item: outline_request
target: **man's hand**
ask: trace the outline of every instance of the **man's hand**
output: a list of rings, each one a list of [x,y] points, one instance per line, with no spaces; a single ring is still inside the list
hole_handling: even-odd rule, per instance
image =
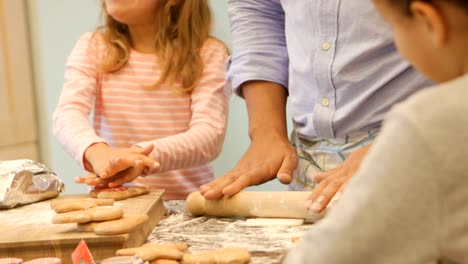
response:
[[[200,187],[201,194],[207,199],[216,199],[225,196],[231,196],[239,192],[243,189],[249,186],[261,184],[271,180],[277,177],[282,183],[286,184],[291,181],[293,172],[297,165],[297,156],[295,148],[291,146],[287,138],[273,137],[275,138],[261,137],[252,142],[252,143],[247,151],[238,163],[235,168],[211,182]]]
[[[362,161],[370,148],[370,144],[351,153],[347,159],[342,164],[330,171],[316,174],[314,179],[318,184],[306,202],[306,206],[307,208],[320,213],[327,206],[334,196],[335,196],[334,202],[339,198],[348,181],[358,170]]]
[[[297,155],[295,149],[290,145],[287,134],[286,113],[286,108],[287,90],[279,84],[265,81],[250,81],[242,84],[242,90],[247,106],[249,117],[249,135],[251,139],[251,145],[235,167],[235,168],[211,182],[200,187],[201,194],[207,199],[216,199],[221,197],[234,195],[246,187],[263,183],[273,179],[276,177],[283,183],[290,183],[292,174],[297,165]]]

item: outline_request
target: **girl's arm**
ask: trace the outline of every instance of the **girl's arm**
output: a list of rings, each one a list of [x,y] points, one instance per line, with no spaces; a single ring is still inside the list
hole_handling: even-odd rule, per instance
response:
[[[94,55],[98,47],[89,47],[93,44],[92,33],[88,33],[80,38],[69,56],[66,64],[65,81],[57,106],[53,114],[53,133],[66,152],[70,155],[83,167],[88,170],[91,170],[89,164],[85,164],[83,160],[85,150],[94,143],[105,142],[105,140],[98,136],[95,132],[89,121],[89,115],[93,111],[97,85],[97,57]]]
[[[95,107],[96,94],[98,90],[98,66],[105,52],[104,44],[100,42],[99,36],[92,33],[88,33],[79,40],[70,55],[66,64],[65,83],[57,106],[53,116],[54,120],[53,129],[57,139],[68,153],[83,167],[87,170],[105,178],[111,177],[118,172],[141,163],[145,166],[155,170],[159,165],[145,155],[145,149],[132,148],[126,149],[117,149],[109,147],[105,140],[96,134],[94,128],[90,125],[89,116]],[[115,159],[119,156],[118,163]],[[98,106],[96,110],[99,111]]]
[[[191,107],[192,115],[188,130],[182,133],[164,138],[138,143],[139,146],[144,147],[148,144],[154,144],[155,149],[149,156],[160,163],[160,167],[159,172],[163,172],[178,169],[191,167],[204,164],[213,160],[218,156],[221,151],[226,131],[230,91],[229,87],[226,86],[225,75],[225,67],[227,59],[227,51],[224,45],[220,42],[211,38],[204,46],[201,52],[204,65],[203,74],[198,86],[194,89],[191,95],[192,103]]]

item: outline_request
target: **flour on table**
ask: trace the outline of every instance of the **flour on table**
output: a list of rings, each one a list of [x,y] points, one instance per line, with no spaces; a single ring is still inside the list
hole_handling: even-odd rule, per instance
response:
[[[273,226],[271,227],[278,226],[298,226],[303,224],[304,223],[304,219],[298,219],[278,218],[250,218],[252,219],[248,219],[245,221],[240,223],[239,225],[246,226],[259,226],[257,227],[266,226]]]
[[[51,217],[56,214],[50,207],[49,203],[38,203],[34,204],[29,204],[29,205],[7,210],[0,210],[0,223],[13,223],[17,226],[35,225],[39,225],[43,224],[46,225],[50,225]],[[34,212],[34,217],[31,216],[31,212]]]
[[[262,226],[258,225],[249,226],[244,224],[250,219],[235,217],[226,217],[220,218],[203,216],[195,217],[185,211],[184,207],[186,203],[178,201],[166,201],[165,205],[167,209],[166,215],[156,227],[148,238],[148,242],[157,243],[175,243],[184,242],[188,244],[190,252],[199,252],[221,248],[236,247],[244,248],[248,249],[252,257],[250,264],[279,263],[286,250],[293,245],[292,238],[300,237],[309,230],[312,225],[308,224],[282,225],[279,223]],[[281,219],[284,224],[284,220],[304,221],[302,219]]]

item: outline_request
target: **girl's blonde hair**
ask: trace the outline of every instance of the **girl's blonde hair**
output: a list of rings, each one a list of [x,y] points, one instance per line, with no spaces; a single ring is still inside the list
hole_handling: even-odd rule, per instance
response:
[[[198,83],[203,72],[203,64],[201,60],[200,51],[206,40],[210,38],[211,24],[211,12],[208,4],[208,0],[165,0],[156,18],[155,25],[158,30],[154,44],[162,68],[159,80],[154,84],[147,86],[151,88],[157,87],[165,82],[172,84],[176,81],[180,81],[182,86],[176,90],[190,93]],[[105,22],[96,33],[101,35],[107,48],[107,55],[101,66],[101,71],[105,73],[115,72],[121,69],[128,61],[130,51],[132,43],[127,26],[117,21],[107,13],[105,3],[103,0],[102,7],[102,14]]]

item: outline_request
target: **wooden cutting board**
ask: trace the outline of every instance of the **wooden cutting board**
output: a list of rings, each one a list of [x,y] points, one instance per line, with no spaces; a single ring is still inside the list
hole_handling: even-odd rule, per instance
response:
[[[81,239],[84,239],[93,255],[95,261],[114,256],[117,249],[128,247],[136,247],[142,245],[163,216],[165,211],[162,199],[163,191],[157,190],[145,195],[120,201],[116,201],[114,205],[121,206],[124,210],[124,215],[141,214],[147,214],[150,218],[142,227],[127,234],[107,236],[97,235],[91,232],[78,232],[75,224],[51,224],[51,218],[55,213],[50,207],[50,200],[8,210],[0,210],[0,257],[12,257],[21,258],[25,261],[41,257],[57,257],[62,259],[62,263],[66,264],[71,263],[71,255]],[[89,195],[75,195],[71,196],[62,196],[55,199],[74,198],[89,198]]]

